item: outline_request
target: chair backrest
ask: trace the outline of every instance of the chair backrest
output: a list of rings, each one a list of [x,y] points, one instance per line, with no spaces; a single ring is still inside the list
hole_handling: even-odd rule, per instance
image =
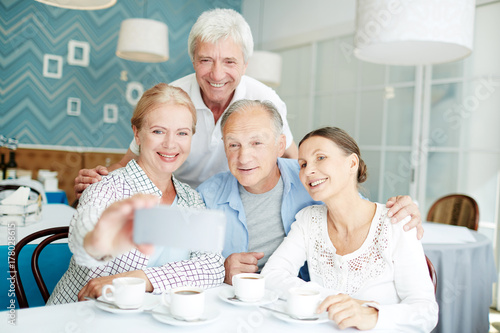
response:
[[[54,228],[44,229],[27,236],[17,243],[14,251],[11,251],[9,259],[9,263],[14,263],[14,270],[11,270],[11,278],[15,279],[15,290],[18,302],[20,308],[27,308],[29,307],[19,273],[18,257],[21,250],[25,245],[38,238],[49,236],[40,242],[34,251],[31,260],[32,272],[45,303],[50,296],[50,294],[42,277],[40,271],[38,261],[41,251],[49,244],[59,239],[67,238],[68,236],[69,227],[56,227]]]
[[[427,256],[425,256],[430,276],[431,279],[434,286],[434,290],[436,294],[437,291],[437,274],[435,268],[430,260]]]
[[[469,229],[476,230],[478,229],[479,217],[479,209],[476,201],[472,197],[461,194],[451,194],[438,199],[431,207],[427,215],[427,221],[435,222],[468,227]]]

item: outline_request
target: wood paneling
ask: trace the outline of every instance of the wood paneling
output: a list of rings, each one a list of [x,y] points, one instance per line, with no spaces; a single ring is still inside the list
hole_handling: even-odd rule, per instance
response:
[[[75,200],[74,189],[74,180],[78,174],[79,170],[83,168],[93,168],[98,165],[108,165],[116,163],[122,158],[123,154],[105,153],[95,153],[55,150],[49,150],[27,149],[20,148],[16,150],[16,161],[20,169],[31,170],[33,173],[32,178],[37,179],[39,169],[45,169],[58,172],[59,188],[66,192],[70,204]],[[5,148],[0,148],[0,152],[6,155],[6,163],[9,158],[9,150]]]

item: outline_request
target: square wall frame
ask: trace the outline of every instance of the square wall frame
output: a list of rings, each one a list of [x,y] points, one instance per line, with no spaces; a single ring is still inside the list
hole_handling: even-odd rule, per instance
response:
[[[87,42],[71,40],[68,43],[68,52],[67,61],[69,65],[73,65],[77,66],[88,67],[89,61],[90,46]],[[76,55],[80,53],[76,51],[81,48],[81,57]]]
[[[74,116],[80,116],[81,112],[81,101],[79,98],[69,97],[67,100],[67,115]]]
[[[63,57],[61,56],[50,54],[44,54],[43,63],[43,76],[45,77],[59,79],[62,77],[63,67]]]
[[[104,123],[117,123],[118,119],[118,106],[114,104],[105,104],[103,110],[103,119]]]

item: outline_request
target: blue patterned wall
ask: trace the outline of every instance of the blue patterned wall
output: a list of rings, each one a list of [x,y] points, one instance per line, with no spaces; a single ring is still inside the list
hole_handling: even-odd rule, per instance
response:
[[[127,148],[132,138],[130,119],[133,108],[125,99],[126,83],[133,81],[141,82],[145,90],[158,82],[170,82],[194,71],[187,52],[187,39],[191,26],[203,11],[213,8],[231,8],[241,12],[241,0],[120,0],[111,8],[94,11],[84,11],[61,9],[29,0],[0,0],[0,134],[18,139],[20,144],[50,145],[80,147]],[[149,18],[165,22],[168,26],[170,58],[167,62],[156,64],[137,63],[119,58],[115,55],[120,25],[124,19],[136,17]],[[68,40],[84,41],[90,43],[90,62],[88,68],[67,64]],[[63,56],[63,74],[61,79],[43,77],[43,58],[45,53]],[[103,104],[117,104],[119,111],[118,123],[110,124],[103,121]],[[68,96],[81,99],[81,116],[71,116],[66,113]],[[121,71],[127,71],[128,82],[121,80]]]

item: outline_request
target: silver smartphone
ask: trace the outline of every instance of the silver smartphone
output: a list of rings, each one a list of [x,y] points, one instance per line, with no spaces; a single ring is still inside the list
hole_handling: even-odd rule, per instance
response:
[[[204,209],[186,208],[174,206],[161,205],[156,207],[136,210],[134,218],[134,230],[133,235],[135,244],[150,244],[175,248],[194,250],[217,252],[222,252],[224,244],[226,224],[226,215],[221,211]]]

